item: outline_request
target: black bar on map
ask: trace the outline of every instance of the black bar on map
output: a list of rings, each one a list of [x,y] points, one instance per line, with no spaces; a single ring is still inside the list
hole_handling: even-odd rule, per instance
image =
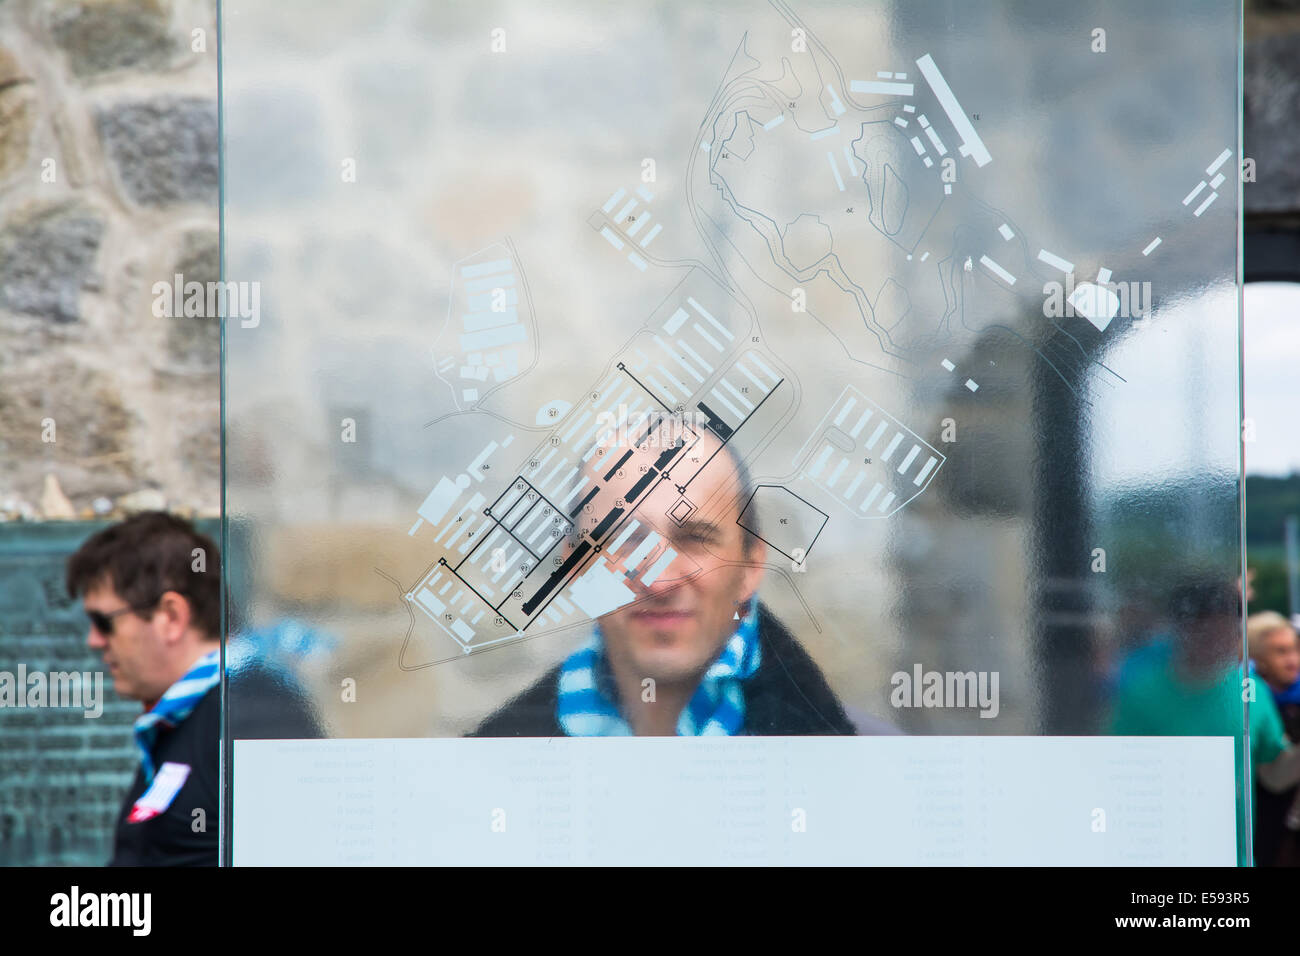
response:
[[[615,508],[605,517],[591,534],[593,540],[599,541],[609,529],[624,513],[624,509],[620,508]]]
[[[679,450],[684,446],[684,442],[678,441],[668,448],[661,454],[656,462],[654,467],[661,471],[664,470],[676,455]]]
[[[583,540],[559,568],[554,571],[534,594],[522,604],[522,611],[529,616],[546,598],[550,593],[568,574],[575,567],[583,560],[592,547],[589,541]]]
[[[728,440],[733,432],[730,426],[706,405],[702,402],[697,403],[699,409],[707,415],[709,420],[707,426],[711,430],[724,442]]]
[[[571,518],[576,518],[577,515],[588,502],[596,495],[599,490],[599,486],[592,489],[575,507],[570,513]]]
[[[630,448],[611,468],[606,474],[604,480],[609,481],[615,474],[628,460],[632,456],[633,452]]]
[[[629,502],[635,502],[650,483],[658,476],[658,472],[652,468],[636,483],[628,494],[625,500]]]

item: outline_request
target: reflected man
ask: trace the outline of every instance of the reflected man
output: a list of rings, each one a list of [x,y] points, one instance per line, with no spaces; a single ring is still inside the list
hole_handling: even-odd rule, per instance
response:
[[[688,485],[693,501],[707,503],[680,523],[664,519],[661,533],[678,556],[650,585],[627,575],[635,600],[598,618],[585,645],[490,717],[477,730],[475,736],[825,735],[854,734],[854,726],[814,662],[789,632],[757,598],[768,550],[764,542],[739,524],[740,512],[753,490],[746,469],[729,445],[703,430],[691,451],[706,461]],[[678,496],[670,482],[659,482],[635,510],[644,521],[668,514]]]

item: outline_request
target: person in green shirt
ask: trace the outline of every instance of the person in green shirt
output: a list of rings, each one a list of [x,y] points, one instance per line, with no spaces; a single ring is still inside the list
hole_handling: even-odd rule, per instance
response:
[[[1122,667],[1109,732],[1115,735],[1172,736],[1229,736],[1233,739],[1237,789],[1238,865],[1246,865],[1247,847],[1243,785],[1245,777],[1244,732],[1249,719],[1250,761],[1257,783],[1277,793],[1300,781],[1300,748],[1293,747],[1284,732],[1281,717],[1266,687],[1247,675],[1244,667],[1240,592],[1235,583],[1201,577],[1183,582],[1171,594],[1172,629],[1131,654]]]

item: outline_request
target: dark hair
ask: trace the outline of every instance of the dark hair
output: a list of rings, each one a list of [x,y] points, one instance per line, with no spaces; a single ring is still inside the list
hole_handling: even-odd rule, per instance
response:
[[[757,510],[752,511],[747,525],[739,524],[739,515],[743,514],[746,505],[756,490],[748,467],[731,442],[722,440],[717,434],[710,430],[706,433],[720,443],[722,451],[731,462],[736,478],[736,487],[730,499],[736,509],[738,516],[737,522],[742,532],[742,547],[747,556],[760,541]],[[582,531],[577,522],[572,522],[567,537],[570,546],[575,546],[582,536]]]
[[[1193,575],[1182,580],[1171,590],[1169,605],[1171,616],[1176,624],[1187,625],[1222,616],[1238,617],[1242,616],[1242,601],[1240,589],[1235,582],[1215,576]]]
[[[735,499],[738,516],[737,522],[756,491],[749,468],[731,442],[724,442],[722,448],[733,464],[739,490]],[[758,508],[751,510],[747,525],[741,524],[743,536],[743,549],[747,555],[758,543],[761,539],[758,534],[759,528]]]
[[[184,596],[189,602],[194,626],[208,638],[219,639],[221,627],[220,551],[212,540],[199,532],[188,522],[174,515],[156,511],[138,514],[92,535],[68,560],[66,578],[67,593],[73,599],[102,584],[109,584],[130,607],[149,609],[168,590]],[[197,548],[202,550],[202,570],[195,570]]]

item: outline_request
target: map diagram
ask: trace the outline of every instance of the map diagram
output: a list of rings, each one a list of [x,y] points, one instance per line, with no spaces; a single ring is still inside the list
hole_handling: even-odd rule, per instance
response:
[[[965,78],[938,51],[921,47],[868,71],[841,67],[833,37],[820,37],[783,2],[766,8],[777,27],[742,33],[716,64],[718,82],[692,143],[675,144],[673,187],[630,167],[625,181],[591,182],[587,208],[573,213],[589,240],[574,253],[619,276],[645,303],[622,347],[603,358],[603,373],[520,413],[515,392],[559,350],[583,349],[583,335],[554,304],[532,301],[528,252],[507,237],[464,253],[451,276],[446,311],[429,339],[430,361],[455,408],[425,429],[463,429],[477,436],[478,454],[434,477],[407,533],[428,551],[424,568],[393,569],[411,613],[429,619],[461,654],[582,624],[636,599],[631,582],[652,583],[678,558],[666,532],[697,510],[733,506],[770,547],[768,558],[798,588],[798,572],[832,534],[851,540],[857,527],[890,520],[922,498],[948,462],[938,418],[911,419],[896,389],[925,386],[979,402],[982,370],[962,364],[981,334],[1001,328],[1073,390],[1096,363],[1085,345],[1132,322],[1129,283],[1145,277],[1141,264],[1178,253],[1175,239],[1152,231],[1135,245],[1114,248],[1110,267],[1079,247],[1066,222],[1047,235],[1022,226],[1017,209],[995,209],[985,188],[1010,166],[984,138]],[[1162,216],[1199,224],[1225,189],[1233,188],[1234,151],[1227,143],[1203,156],[1188,156]],[[720,443],[748,466],[754,484],[724,501],[697,499],[692,479]],[[1070,315],[1044,316],[1043,283],[1070,281]],[[811,359],[775,345],[793,322],[821,344]],[[1055,325],[1058,334],[1029,343],[1013,315]],[[678,256],[689,222],[706,257]],[[407,656],[404,668],[435,662]]]

